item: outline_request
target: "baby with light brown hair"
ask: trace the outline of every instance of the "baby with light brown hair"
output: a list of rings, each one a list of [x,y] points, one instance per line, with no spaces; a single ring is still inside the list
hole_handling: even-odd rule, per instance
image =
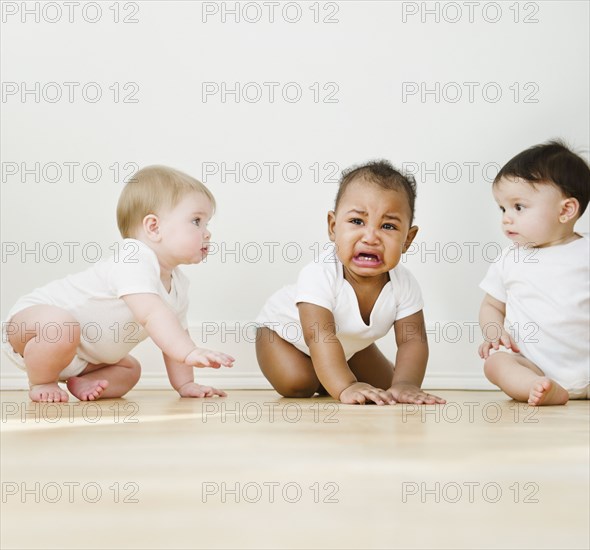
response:
[[[13,362],[28,374],[31,400],[46,402],[68,402],[69,394],[58,386],[58,381],[65,381],[69,391],[80,400],[121,397],[136,385],[140,377],[140,363],[128,353],[149,335],[162,351],[170,383],[181,397],[226,396],[223,391],[195,383],[193,367],[232,367],[234,359],[230,355],[197,347],[189,335],[187,319],[189,282],[178,266],[185,264],[198,264],[207,256],[211,235],[207,227],[215,209],[215,199],[205,185],[184,173],[164,166],[150,166],[138,171],[123,188],[117,208],[117,221],[123,240],[113,256],[83,271],[52,282],[20,298],[10,311],[3,327],[2,350]]]

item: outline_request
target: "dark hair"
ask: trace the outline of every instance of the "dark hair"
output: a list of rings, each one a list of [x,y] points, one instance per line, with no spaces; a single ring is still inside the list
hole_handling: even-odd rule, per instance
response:
[[[505,164],[498,173],[492,185],[496,185],[503,177],[510,177],[523,179],[532,184],[552,184],[559,188],[565,197],[578,199],[580,207],[579,216],[582,216],[588,205],[590,189],[590,168],[584,159],[577,155],[562,140],[553,140],[543,144],[534,146],[518,154]]]
[[[355,179],[360,178],[375,184],[384,189],[397,191],[403,190],[407,196],[411,214],[410,221],[410,226],[412,225],[415,211],[416,187],[416,182],[412,175],[403,173],[399,171],[387,160],[375,160],[359,166],[354,166],[343,171],[335,201],[334,211],[336,210],[341,199],[348,185]]]

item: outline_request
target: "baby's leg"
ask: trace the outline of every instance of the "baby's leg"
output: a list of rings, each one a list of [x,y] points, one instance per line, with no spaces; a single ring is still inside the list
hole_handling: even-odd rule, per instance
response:
[[[543,372],[533,363],[524,357],[503,352],[495,352],[484,362],[484,372],[487,378],[515,400],[528,403],[535,406],[546,405],[561,405],[566,403],[569,397],[568,392],[556,382],[544,376]]]
[[[349,366],[359,382],[367,383],[377,388],[385,390],[389,389],[392,383],[394,366],[392,362],[387,359],[379,349],[375,343],[353,355],[348,361]]]
[[[82,401],[95,400],[99,398],[117,398],[121,397],[134,387],[140,378],[141,370],[139,362],[132,355],[128,355],[114,365],[100,364],[89,364],[84,371],[77,376],[71,377],[67,380],[67,385],[70,392]]]
[[[37,305],[26,308],[14,315],[10,320],[11,326],[8,339],[14,351],[20,354],[24,358],[30,387],[29,395],[33,401],[52,402],[68,402],[68,394],[58,386],[59,373],[69,365],[76,353],[80,338],[80,329],[79,324],[73,316],[63,309],[48,305]]]
[[[256,353],[259,365],[264,375],[269,381],[277,392],[286,397],[311,397],[322,387],[314,370],[311,358],[296,348],[290,343],[282,339],[278,334],[267,327],[261,327],[257,329],[256,344]]]

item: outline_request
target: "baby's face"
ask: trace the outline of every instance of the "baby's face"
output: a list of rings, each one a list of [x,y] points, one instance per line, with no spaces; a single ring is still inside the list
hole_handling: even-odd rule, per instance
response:
[[[534,247],[541,247],[550,245],[562,237],[563,226],[559,221],[562,203],[564,198],[558,188],[550,184],[538,184],[534,187],[526,181],[513,178],[503,178],[493,186],[493,195],[502,212],[502,228],[506,236],[516,244]]]
[[[191,192],[183,197],[175,207],[160,214],[160,221],[159,230],[161,234],[163,248],[168,261],[173,264],[195,264],[200,262],[206,257],[211,236],[207,226],[213,214],[211,202],[205,194],[198,192]]]
[[[405,191],[386,190],[373,183],[361,179],[350,183],[340,200],[337,210],[328,214],[328,226],[330,238],[336,245],[336,254],[344,266],[345,274],[354,278],[378,277],[384,275],[396,266],[417,232],[417,227],[410,228],[410,209]]]

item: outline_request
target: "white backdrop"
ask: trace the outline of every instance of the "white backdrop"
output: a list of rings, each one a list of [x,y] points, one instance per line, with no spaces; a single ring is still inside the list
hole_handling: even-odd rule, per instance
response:
[[[1,142],[2,319],[19,296],[55,278],[89,267],[118,240],[114,210],[123,182],[137,167],[158,163],[171,165],[205,181],[217,198],[218,210],[211,225],[215,247],[207,263],[184,268],[192,282],[189,321],[195,339],[237,355],[233,371],[200,373],[200,379],[225,387],[267,387],[256,364],[250,323],[271,291],[294,281],[301,267],[312,260],[327,242],[326,213],[332,206],[340,169],[375,158],[386,158],[416,174],[418,240],[405,261],[422,284],[431,350],[427,387],[488,388],[476,352],[479,339],[477,316],[482,294],[477,285],[505,241],[500,232],[500,216],[491,194],[491,182],[499,166],[521,150],[554,137],[562,137],[587,158],[589,143],[589,6],[587,2],[402,2],[396,1],[280,2],[101,2],[2,2],[2,104]],[[169,387],[155,345],[145,342],[136,349],[145,371],[139,387]],[[25,376],[2,358],[2,388],[25,387]],[[392,334],[382,342],[386,352],[395,352]],[[587,212],[577,228],[588,231]]]

